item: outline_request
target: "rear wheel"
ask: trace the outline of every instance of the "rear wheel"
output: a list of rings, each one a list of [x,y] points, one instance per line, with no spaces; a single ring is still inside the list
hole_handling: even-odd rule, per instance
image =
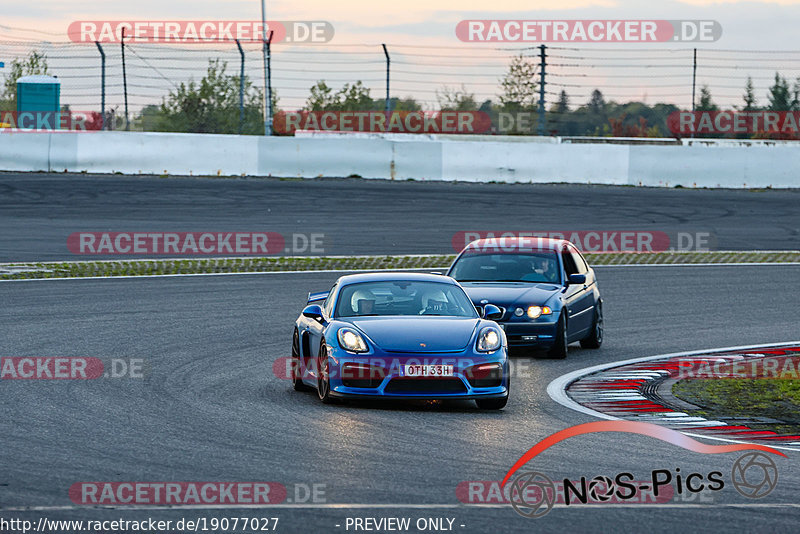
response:
[[[330,404],[334,402],[333,398],[330,394],[330,370],[326,344],[325,345],[324,339],[320,348],[317,365],[318,385],[318,395],[321,401],[325,404]]]
[[[597,349],[602,345],[603,339],[603,321],[602,302],[598,300],[595,310],[595,315],[591,332],[587,337],[580,341],[582,348]]]
[[[553,345],[547,353],[547,357],[554,359],[562,359],[566,358],[568,350],[567,346],[568,344],[566,309],[564,309],[560,315],[556,327],[556,337]]]
[[[300,345],[299,334],[297,330],[295,330],[293,336],[291,358],[291,369],[293,386],[295,391],[309,391],[311,388],[303,383],[301,378],[303,373],[302,361],[300,351]]]

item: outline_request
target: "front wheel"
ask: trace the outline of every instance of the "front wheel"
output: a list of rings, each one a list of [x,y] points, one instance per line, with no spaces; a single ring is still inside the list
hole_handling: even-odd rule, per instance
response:
[[[330,367],[326,344],[323,339],[318,358],[317,372],[318,378],[318,395],[321,401],[325,404],[330,404],[334,402],[333,398],[330,394]]]
[[[598,301],[596,307],[595,315],[591,332],[587,337],[580,341],[582,348],[597,349],[602,345],[603,339],[603,322],[602,301]]]
[[[547,353],[548,357],[554,359],[562,359],[566,358],[568,350],[568,339],[566,313],[568,312],[564,309],[560,315],[556,327],[556,337],[553,346]]]

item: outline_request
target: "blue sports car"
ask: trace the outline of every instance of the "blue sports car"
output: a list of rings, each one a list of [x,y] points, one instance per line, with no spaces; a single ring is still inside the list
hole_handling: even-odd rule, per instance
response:
[[[506,405],[509,394],[507,346],[504,332],[492,319],[500,316],[500,308],[487,303],[479,314],[462,287],[451,278],[431,274],[393,273],[370,273],[341,276],[329,291],[309,294],[307,306],[295,322],[292,345],[292,379],[296,390],[316,390],[322,402],[328,403],[337,398],[473,399],[482,409],[501,409]]]
[[[551,358],[566,358],[568,344],[579,340],[583,348],[599,348],[603,340],[603,305],[594,271],[573,244],[568,241],[533,237],[481,239],[471,242],[457,257],[446,274],[460,282],[477,308],[490,302],[501,307],[502,315],[496,321],[504,328],[510,348],[545,348]]]

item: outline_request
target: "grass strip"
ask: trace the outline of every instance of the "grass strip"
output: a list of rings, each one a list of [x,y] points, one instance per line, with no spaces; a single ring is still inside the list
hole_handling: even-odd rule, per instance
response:
[[[124,276],[266,272],[344,270],[427,269],[445,269],[454,259],[456,255],[376,255],[366,256],[294,256],[174,259],[134,259],[61,262],[0,263],[0,280]],[[605,253],[586,253],[586,257],[591,265],[613,265],[646,264],[650,265],[748,262],[759,263],[781,263],[800,262],[800,251],[714,251],[708,252]]]
[[[800,380],[791,378],[775,379],[745,379],[727,378],[723,379],[686,379],[673,384],[672,394],[701,408],[687,413],[711,419],[750,418],[757,421],[746,425],[756,430],[769,430],[782,434],[800,434]],[[757,422],[761,418],[775,419],[779,422]]]

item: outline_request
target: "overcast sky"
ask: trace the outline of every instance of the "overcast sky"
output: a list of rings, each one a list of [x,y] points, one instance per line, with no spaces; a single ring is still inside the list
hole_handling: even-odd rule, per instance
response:
[[[709,0],[662,1],[638,0],[545,0],[406,0],[399,2],[372,0],[267,0],[268,18],[279,20],[327,20],[337,29],[336,42],[405,42],[421,40],[431,44],[457,43],[453,29],[459,20],[474,18],[490,19],[513,18],[547,19],[553,18],[606,19],[713,19],[722,22],[724,34],[717,46],[731,48],[763,48],[796,49],[797,26],[800,22],[800,2],[792,0],[713,1]],[[260,19],[259,0],[92,0],[4,0],[2,24],[63,33],[72,20],[123,19],[229,19]]]

